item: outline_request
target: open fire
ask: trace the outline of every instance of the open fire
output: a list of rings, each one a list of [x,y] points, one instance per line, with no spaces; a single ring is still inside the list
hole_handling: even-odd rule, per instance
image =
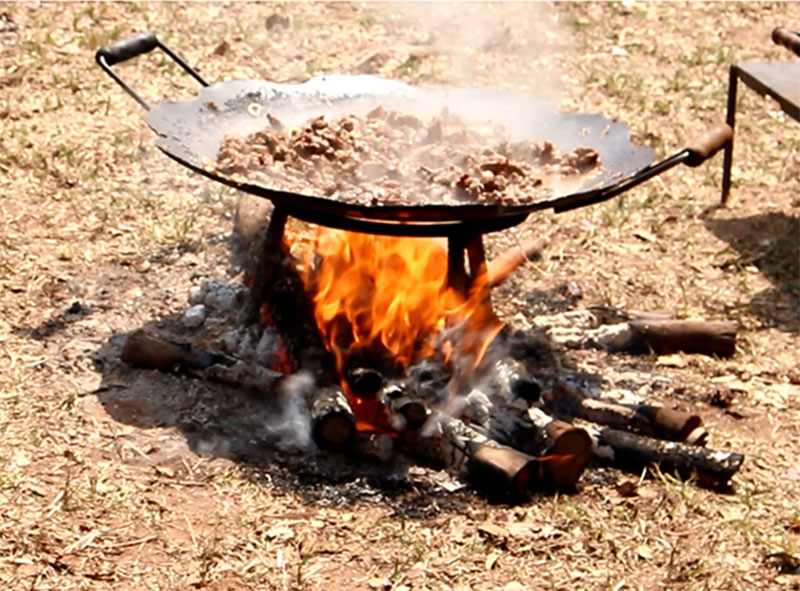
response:
[[[315,252],[316,264],[310,263],[307,285],[313,297],[315,318],[327,349],[334,354],[342,385],[356,409],[363,402],[345,377],[360,368],[372,368],[389,378],[399,378],[411,367],[428,359],[436,359],[456,370],[454,374],[461,381],[478,367],[489,345],[503,327],[488,305],[487,275],[485,268],[464,293],[447,284],[447,253],[439,242],[429,239],[380,236],[326,229],[321,231]]]

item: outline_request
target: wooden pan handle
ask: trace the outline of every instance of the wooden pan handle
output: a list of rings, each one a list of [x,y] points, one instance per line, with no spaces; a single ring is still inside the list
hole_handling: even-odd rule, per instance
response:
[[[788,30],[784,27],[776,27],[772,32],[771,38],[775,44],[781,45],[800,56],[800,33]]]
[[[689,154],[684,162],[687,166],[696,167],[700,165],[715,154],[733,139],[733,129],[728,125],[723,123],[715,126],[698,137],[687,148]]]

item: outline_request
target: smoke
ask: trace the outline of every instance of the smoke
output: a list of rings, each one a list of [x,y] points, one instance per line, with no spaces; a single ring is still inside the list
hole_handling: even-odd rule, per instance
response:
[[[413,2],[392,4],[385,9],[400,15],[412,42],[427,45],[433,55],[449,58],[449,68],[444,74],[447,82],[452,85],[519,89],[554,104],[560,98],[562,90],[560,73],[553,63],[554,53],[571,44],[571,35],[556,4],[536,2]]]
[[[315,382],[310,373],[301,371],[286,377],[281,384],[279,394],[279,405],[277,411],[264,426],[276,440],[276,444],[280,449],[288,451],[308,451],[312,448],[311,425],[311,418],[307,402],[315,387]]]

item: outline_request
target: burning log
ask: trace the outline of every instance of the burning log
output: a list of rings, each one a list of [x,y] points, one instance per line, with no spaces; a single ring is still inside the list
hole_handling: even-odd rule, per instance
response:
[[[546,240],[541,238],[526,241],[518,246],[508,250],[490,261],[487,266],[489,288],[495,287],[504,281],[512,272],[525,263],[540,258],[543,251],[547,244]]]
[[[404,423],[401,430],[408,429],[415,430],[419,428],[427,421],[429,413],[428,409],[424,402],[408,395],[402,387],[393,385],[386,388],[383,393],[383,398],[392,414],[397,417],[403,417]]]
[[[536,445],[542,450],[545,466],[554,485],[557,490],[570,490],[574,489],[582,473],[592,456],[592,441],[590,435],[583,429],[569,423],[555,419],[538,408],[533,407],[528,410],[528,416],[538,431]]]
[[[697,415],[682,411],[654,405],[625,405],[613,402],[585,397],[578,390],[558,379],[555,384],[553,399],[566,401],[570,408],[570,415],[587,421],[652,437],[698,445],[704,444],[708,433],[702,425],[702,419]]]
[[[664,441],[611,428],[585,423],[586,428],[591,432],[596,445],[611,448],[613,465],[638,471],[649,466],[657,466],[659,470],[665,473],[674,473],[683,478],[696,477],[699,483],[709,486],[727,486],[734,475],[740,468],[744,458],[739,453],[716,451],[694,445],[671,441]]]
[[[371,398],[377,396],[385,384],[385,378],[381,373],[371,368],[363,367],[357,367],[348,371],[345,378],[353,394],[358,397],[363,398]]]
[[[592,439],[583,429],[555,419],[537,407],[527,408],[520,398],[515,404],[503,399],[497,395],[489,396],[476,388],[466,398],[466,415],[475,428],[489,438],[540,460],[548,485],[563,491],[573,490],[592,454]]]
[[[303,280],[296,268],[292,256],[284,249],[280,249],[280,256],[275,260],[275,253],[265,251],[263,265],[270,268],[270,282],[261,287],[261,295],[280,334],[289,356],[295,368],[309,371],[321,386],[326,386],[338,381],[335,362],[332,354],[325,348],[315,320],[313,303],[306,292]]]
[[[518,499],[528,497],[533,489],[542,484],[543,474],[541,462],[537,459],[512,448],[497,443],[459,420],[436,412],[419,431],[407,432],[404,438],[405,447],[412,453],[422,456],[444,466],[448,470],[466,479],[490,495]]]
[[[356,419],[346,395],[338,385],[330,385],[330,386],[317,389],[311,397],[310,406],[312,425],[312,436],[316,444],[322,449],[333,451],[340,451],[350,446],[354,439],[356,432]]]

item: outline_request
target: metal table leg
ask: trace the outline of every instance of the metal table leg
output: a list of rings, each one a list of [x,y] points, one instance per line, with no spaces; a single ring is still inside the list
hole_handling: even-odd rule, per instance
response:
[[[731,65],[729,73],[729,84],[727,108],[726,123],[730,126],[732,130],[735,130],[735,114],[737,98],[738,70],[737,65]],[[733,149],[735,133],[724,149],[722,188],[721,201],[724,206],[727,202],[731,183],[731,176]]]

